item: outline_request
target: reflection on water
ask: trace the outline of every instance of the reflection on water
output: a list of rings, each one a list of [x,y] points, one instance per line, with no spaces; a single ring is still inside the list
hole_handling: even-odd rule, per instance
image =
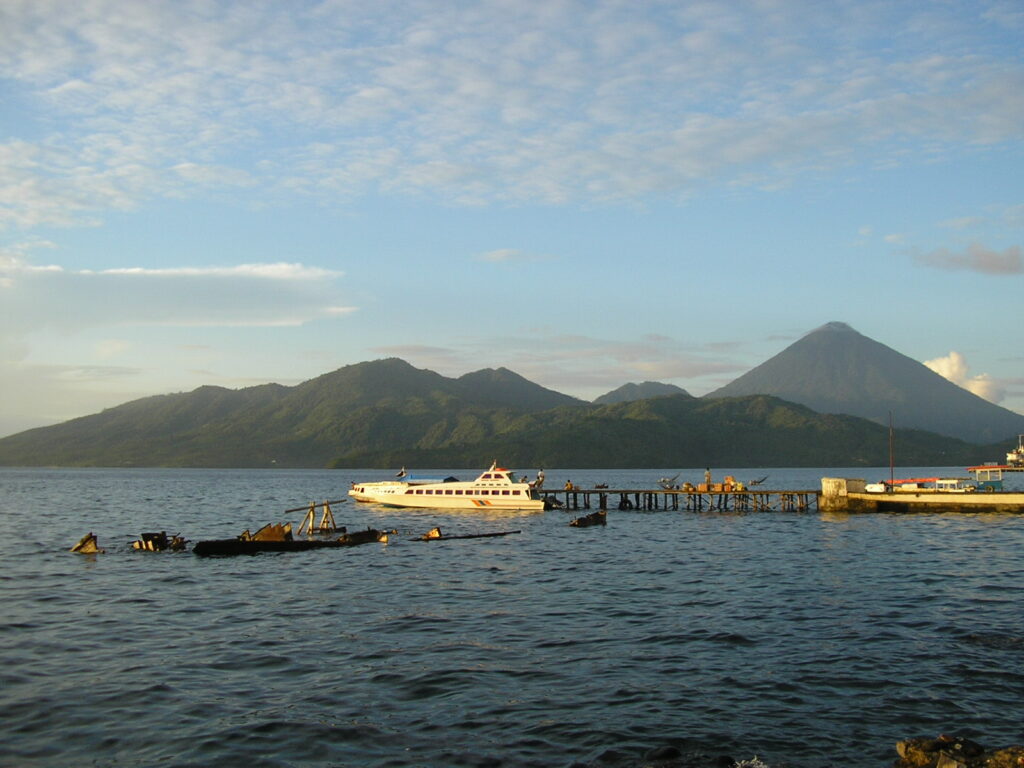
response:
[[[896,739],[955,730],[993,744],[1020,742],[1019,703],[1024,697],[1024,620],[1019,608],[1024,517],[1009,515],[847,515],[804,513],[609,512],[607,527],[569,528],[572,513],[406,511],[347,503],[334,507],[338,524],[399,530],[387,545],[231,558],[131,552],[128,545],[144,530],[165,530],[192,538],[219,538],[281,520],[280,512],[316,499],[336,499],[351,480],[386,478],[388,471],[0,470],[0,556],[5,622],[0,625],[0,735],[12,765],[325,765],[641,766],[648,750],[666,746],[798,766],[890,764]],[[547,471],[548,481],[641,488],[674,470]],[[852,470],[713,470],[743,479],[769,474],[772,487],[815,488],[822,474],[855,476]],[[499,538],[424,542],[410,540],[437,525],[452,534],[518,529],[521,533]],[[66,552],[89,529],[109,554],[83,558]]]

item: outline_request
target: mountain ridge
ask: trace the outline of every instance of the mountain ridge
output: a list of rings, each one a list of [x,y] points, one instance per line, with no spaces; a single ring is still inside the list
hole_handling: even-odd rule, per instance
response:
[[[273,384],[234,390],[206,385],[190,392],[151,396],[52,426],[37,428],[0,439],[0,464],[96,464],[88,456],[105,456],[104,465],[259,466],[324,466],[337,452],[337,446],[353,441],[367,448],[379,448],[398,442],[417,443],[440,423],[455,423],[459,415],[508,414],[583,404],[580,400],[543,388],[505,369],[487,370],[453,380],[396,358],[352,364],[290,387]]]
[[[674,386],[650,382],[624,386],[610,393],[621,401],[588,403],[538,385],[506,368],[484,369],[451,379],[395,357],[348,365],[292,386],[267,384],[236,390],[204,385],[190,392],[147,397],[53,426],[41,427],[0,439],[0,465],[286,467],[415,464],[417,458],[435,466],[476,465],[495,456],[524,465],[584,465],[608,461],[604,466],[717,464],[779,466],[831,459],[830,464],[886,463],[887,430],[880,419],[828,412],[775,393],[730,394],[728,386],[699,399]],[[803,395],[793,383],[814,382],[814,391],[853,402],[867,391],[875,408],[908,402],[918,389],[934,411],[956,411],[925,397],[938,374],[842,324],[830,322],[735,381],[745,385],[790,387],[793,398]],[[1000,445],[978,447],[979,442],[912,428],[897,410],[902,462],[921,465],[975,462],[1003,453]],[[1016,433],[1014,421],[1003,419],[1007,427],[996,439],[1007,439]]]

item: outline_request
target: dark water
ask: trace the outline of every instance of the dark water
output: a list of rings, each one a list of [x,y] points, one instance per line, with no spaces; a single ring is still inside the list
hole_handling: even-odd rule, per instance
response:
[[[382,471],[0,470],[0,599],[0,764],[7,766],[570,766],[640,766],[651,749],[666,746],[795,766],[890,766],[898,738],[958,731],[995,746],[1024,741],[1024,516],[943,514],[842,516],[811,513],[610,512],[607,528],[570,529],[566,512],[523,515],[399,511],[344,503],[334,508],[339,524],[400,529],[388,545],[232,558],[130,552],[128,545],[144,529],[181,533],[193,540],[232,536],[247,528],[302,516],[281,514],[312,499],[342,498],[351,480],[387,477]],[[822,475],[885,477],[889,470],[739,470],[739,480],[769,474],[768,487],[816,488]],[[548,471],[548,482],[648,487],[665,471]],[[520,529],[523,533],[502,538],[427,543],[408,541],[436,524],[452,534]],[[66,550],[91,529],[108,554],[82,557]]]

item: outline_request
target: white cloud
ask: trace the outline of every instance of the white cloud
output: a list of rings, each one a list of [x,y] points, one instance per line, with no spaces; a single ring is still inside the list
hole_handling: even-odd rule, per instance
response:
[[[1024,262],[1021,246],[1011,246],[1001,251],[991,249],[974,242],[961,252],[952,251],[947,248],[941,248],[928,252],[915,254],[915,259],[920,265],[949,270],[963,270],[996,275],[1012,275],[1024,273]]]
[[[0,7],[0,74],[42,111],[0,148],[0,227],[94,224],[108,210],[128,210],[152,198],[206,195],[213,189],[244,188],[262,196],[299,190],[337,200],[372,191],[431,195],[469,206],[497,200],[559,202],[627,199],[656,194],[683,195],[703,182],[776,186],[799,174],[841,165],[863,155],[891,163],[953,145],[1019,140],[1024,134],[1024,78],[1014,49],[977,35],[993,20],[1009,25],[1009,5],[917,7],[883,2],[665,6],[648,19],[618,1],[517,4],[494,1],[468,7],[427,2],[389,3],[250,4],[230,1],[211,5],[111,0],[41,1]],[[913,29],[896,43],[883,29]],[[331,151],[297,163],[316,145]]]
[[[171,169],[185,179],[196,184],[213,187],[222,186],[250,187],[255,185],[256,181],[251,174],[241,169],[212,165],[201,165],[190,162],[176,165]]]
[[[955,351],[951,351],[947,356],[925,361],[924,365],[953,383],[988,401],[995,403],[1001,403],[1006,395],[1005,388],[986,373],[970,376],[969,368],[963,355]]]
[[[475,260],[493,263],[518,263],[538,261],[548,259],[546,257],[522,251],[518,249],[507,248],[488,251],[477,255]]]
[[[355,308],[337,306],[334,283],[344,274],[338,271],[289,262],[244,264],[224,267],[116,268],[101,270],[67,270],[55,264],[37,268],[14,251],[0,252],[0,286],[4,291],[3,315],[7,333],[27,333],[47,328],[78,329],[103,326],[260,327],[298,326],[320,317],[338,317],[355,312]]]
[[[1024,30],[1024,9],[1014,0],[999,0],[991,3],[983,15],[984,18],[999,24],[1009,30],[1016,32]]]
[[[112,359],[120,356],[131,348],[131,344],[127,341],[116,339],[106,339],[97,343],[95,353],[97,358],[104,360]]]
[[[515,260],[521,256],[521,252],[515,249],[497,249],[479,255],[478,260],[497,263]]]
[[[948,228],[960,230],[978,226],[984,222],[983,218],[975,216],[965,216],[946,220],[940,223],[940,226]]]
[[[342,272],[313,267],[307,267],[298,263],[279,262],[267,264],[245,264],[227,267],[193,267],[147,268],[138,267],[105,269],[100,271],[82,270],[79,274],[88,275],[99,275],[173,278],[190,277],[221,278],[252,278],[276,280],[310,280],[331,279],[343,276]]]
[[[323,309],[324,313],[329,316],[343,316],[351,314],[359,310],[357,307],[347,306],[330,306]]]

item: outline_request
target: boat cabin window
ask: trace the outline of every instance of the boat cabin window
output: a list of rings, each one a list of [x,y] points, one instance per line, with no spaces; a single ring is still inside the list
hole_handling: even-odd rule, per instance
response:
[[[491,479],[492,477],[493,476],[489,473],[486,473],[482,475],[482,479]]]

